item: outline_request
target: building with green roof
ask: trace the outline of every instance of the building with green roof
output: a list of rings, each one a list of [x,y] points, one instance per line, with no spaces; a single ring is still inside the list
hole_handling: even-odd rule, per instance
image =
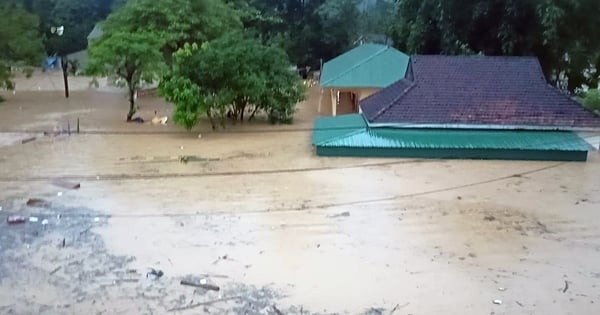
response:
[[[323,66],[320,76],[321,98],[319,104],[319,112],[328,112],[330,107],[332,116],[359,112],[358,102],[363,99],[405,77],[410,60],[409,56],[391,47],[378,44],[363,44],[327,62]]]
[[[594,148],[575,133],[567,131],[513,130],[468,129],[432,129],[410,128],[369,128],[362,114],[350,114],[333,117],[321,117],[316,120],[312,141],[318,156],[390,157],[413,158],[470,159],[546,160],[563,161],[586,161],[588,151]]]
[[[530,57],[484,56],[412,56],[405,77],[384,88],[361,101],[359,113],[320,118],[316,119],[312,142],[319,156],[341,156],[484,159],[586,161],[589,152],[594,149],[587,137],[579,136],[582,131],[596,136],[600,130],[600,117],[583,107],[571,98],[547,83],[537,59]],[[341,80],[341,76],[324,76],[323,83]]]

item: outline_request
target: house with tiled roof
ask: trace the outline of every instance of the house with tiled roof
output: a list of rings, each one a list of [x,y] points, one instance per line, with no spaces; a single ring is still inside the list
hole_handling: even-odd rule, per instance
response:
[[[359,112],[359,101],[403,78],[407,71],[410,57],[389,46],[377,44],[363,44],[325,63],[322,68],[319,80],[321,91],[321,97],[319,103],[319,112],[330,112],[333,116]]]
[[[405,157],[552,160],[569,160],[584,161],[592,147],[576,133],[582,131],[600,131],[600,118],[563,93],[547,83],[537,58],[528,57],[444,56],[412,56],[406,76],[359,102],[361,114],[316,119],[313,141],[319,155],[332,156],[382,156]]]

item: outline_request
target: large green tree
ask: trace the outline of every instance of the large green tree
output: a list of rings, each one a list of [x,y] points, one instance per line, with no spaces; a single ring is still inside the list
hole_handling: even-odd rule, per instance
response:
[[[584,76],[588,68],[600,66],[600,29],[596,18],[600,15],[600,3],[596,0],[398,0],[397,11],[394,26],[394,41],[399,49],[409,53],[438,54],[482,53],[488,55],[533,55],[539,58],[547,78],[559,87],[573,91],[582,84],[597,85],[597,78]]]
[[[105,33],[100,39],[93,41],[89,51],[90,59],[87,71],[89,74],[106,76],[114,76],[123,81],[128,90],[129,108],[127,115],[127,121],[131,120],[136,111],[135,100],[135,93],[143,82],[154,82],[158,80],[163,68],[163,57],[160,51],[161,46],[164,42],[155,34],[146,32],[142,33],[121,31],[119,32]]]
[[[37,65],[41,64],[43,57],[43,49],[41,40],[38,31],[39,20],[36,16],[28,13],[18,5],[10,4],[0,5],[0,88],[6,88],[10,89],[14,88],[14,83],[10,80],[12,75],[10,68]]]
[[[290,63],[286,53],[279,48],[263,45],[257,40],[244,38],[239,34],[232,34],[203,44],[200,48],[195,45],[187,45],[175,54],[172,72],[161,83],[159,90],[162,95],[176,106],[175,121],[188,129],[193,127],[203,115],[207,115],[215,128],[215,119],[224,124],[225,115],[243,121],[245,113],[250,121],[258,112],[265,112],[272,123],[290,123],[293,118],[295,104],[304,98],[304,87],[290,67]]]
[[[163,39],[162,51],[167,59],[171,57],[172,53],[187,43],[195,42],[200,43],[217,38],[226,33],[242,29],[242,24],[235,10],[220,0],[128,0],[126,4],[110,15],[103,24],[104,31],[108,33],[117,31],[126,32],[145,32],[152,33]]]

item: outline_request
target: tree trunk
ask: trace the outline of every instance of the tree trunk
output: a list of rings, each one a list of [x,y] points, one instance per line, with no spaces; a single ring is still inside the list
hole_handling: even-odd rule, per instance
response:
[[[129,104],[130,106],[129,111],[127,115],[127,121],[131,121],[133,116],[136,112],[135,105],[135,98],[134,100],[135,91],[132,87],[132,83],[128,83],[129,89]]]
[[[210,109],[206,112],[208,119],[209,117],[209,120],[211,124],[212,129],[213,131],[216,130],[216,126],[212,116],[211,113]]]
[[[69,94],[68,77],[68,63],[67,56],[65,55],[61,57],[61,65],[63,76],[64,85],[65,93],[65,98],[69,98]]]
[[[252,121],[250,120],[254,119],[255,115],[258,110],[258,106],[255,106],[253,111],[251,115],[248,120],[248,121]]]
[[[244,121],[244,114],[246,106],[246,103],[245,102],[240,105],[240,121],[242,125]]]

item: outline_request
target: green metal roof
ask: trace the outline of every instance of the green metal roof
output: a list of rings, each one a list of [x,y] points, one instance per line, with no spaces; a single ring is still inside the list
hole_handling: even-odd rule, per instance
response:
[[[321,87],[365,87],[384,88],[399,80],[405,78],[410,58],[409,56],[395,49],[388,46],[376,44],[363,44],[325,63],[321,72],[320,83]]]
[[[347,115],[342,115],[331,117],[321,117],[316,119],[313,135],[313,144],[325,142],[332,139],[337,139],[357,130],[361,130],[366,129],[367,125],[362,115],[360,114],[351,114]]]
[[[361,114],[354,114],[318,119],[315,123],[315,128],[313,136],[313,144],[318,147],[374,148],[430,149],[490,149],[513,150],[547,150],[570,151],[587,151],[592,148],[587,142],[573,132],[546,131],[482,130],[460,129],[411,129],[389,128],[368,128]]]

